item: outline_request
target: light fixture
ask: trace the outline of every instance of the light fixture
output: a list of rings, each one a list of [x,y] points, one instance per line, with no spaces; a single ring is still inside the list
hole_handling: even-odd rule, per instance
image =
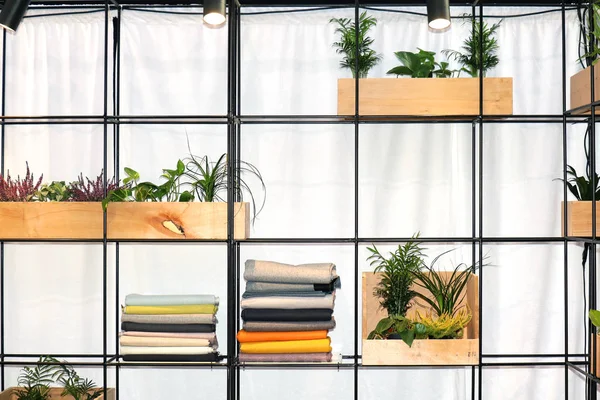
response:
[[[29,6],[30,0],[6,0],[2,9],[0,13],[0,26],[5,29],[15,33],[24,16]]]
[[[224,23],[226,19],[225,14],[225,0],[204,0],[203,11],[204,16],[203,17],[204,22],[210,25],[216,26]]]
[[[429,27],[435,30],[441,30],[445,29],[449,27],[451,23],[450,18],[450,13],[449,0],[427,0],[427,10]]]

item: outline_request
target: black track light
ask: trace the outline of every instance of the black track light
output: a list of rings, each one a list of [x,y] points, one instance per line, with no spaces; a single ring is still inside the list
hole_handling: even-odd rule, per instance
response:
[[[225,0],[204,0],[203,13],[203,18],[204,22],[208,24],[213,26],[217,26],[223,24],[226,19],[225,15],[226,9],[225,4]]]
[[[0,13],[0,26],[10,31],[15,32],[17,28],[21,22],[29,6],[30,0],[6,0],[2,9]]]
[[[451,23],[449,0],[427,0],[427,7],[428,19],[429,27],[435,30],[441,30],[445,29],[449,27]]]

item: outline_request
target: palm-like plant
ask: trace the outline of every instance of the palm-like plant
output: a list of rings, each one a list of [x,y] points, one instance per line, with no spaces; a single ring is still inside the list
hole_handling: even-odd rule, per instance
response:
[[[64,387],[61,396],[72,396],[76,400],[93,400],[99,397],[103,394],[103,389],[97,388],[94,381],[88,378],[82,379],[73,368],[69,366],[63,365],[63,372],[58,380]]]
[[[487,71],[488,71],[496,66],[500,62],[497,53],[499,46],[495,34],[502,21],[490,26],[483,21],[483,26],[478,20],[474,20],[471,35],[465,40],[462,47],[462,51],[448,50],[443,50],[444,54],[458,62],[462,65],[461,71],[468,73],[472,77],[479,77],[480,68],[485,78]]]
[[[373,39],[367,35],[369,30],[377,25],[377,20],[371,16],[367,16],[366,11],[360,14],[358,25],[358,34],[354,20],[347,18],[332,18],[329,23],[336,23],[338,26],[335,32],[340,34],[340,40],[333,44],[338,54],[342,54],[344,57],[340,63],[341,68],[347,68],[351,70],[353,78],[366,78],[370,69],[377,65],[381,60],[381,55],[377,54],[374,50],[369,47],[373,44]]]
[[[375,246],[367,249],[373,254],[366,260],[371,260],[371,266],[376,265],[374,271],[382,274],[379,284],[375,288],[373,294],[381,299],[380,302],[381,307],[388,311],[388,315],[393,316],[405,316],[411,304],[411,300],[416,296],[416,292],[411,288],[415,279],[416,275],[424,266],[422,249],[417,242],[409,242],[403,245],[399,245],[397,249],[389,254],[389,258],[384,257]],[[418,238],[418,233],[413,238]]]
[[[47,400],[50,392],[50,385],[60,376],[62,372],[56,368],[56,363],[60,362],[53,357],[39,357],[38,364],[34,368],[24,367],[18,378],[18,384],[20,387],[15,389],[15,392],[17,400]]]

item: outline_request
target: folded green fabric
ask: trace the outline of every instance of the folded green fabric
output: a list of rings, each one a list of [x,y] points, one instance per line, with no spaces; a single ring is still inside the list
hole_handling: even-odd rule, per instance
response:
[[[251,260],[247,260],[245,264],[244,278],[248,281],[281,283],[326,284],[332,282],[337,276],[335,264],[329,263],[290,265],[269,261]]]
[[[157,306],[180,305],[200,305],[204,304],[211,305],[219,305],[219,298],[213,295],[152,295],[130,294],[125,297],[125,306]]]

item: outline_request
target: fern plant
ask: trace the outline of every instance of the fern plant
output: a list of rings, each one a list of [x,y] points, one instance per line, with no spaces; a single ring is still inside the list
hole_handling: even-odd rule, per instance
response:
[[[497,66],[500,60],[497,54],[499,47],[498,42],[495,36],[502,21],[492,25],[485,23],[481,24],[479,20],[474,20],[471,35],[465,40],[462,47],[462,51],[450,50],[443,50],[443,54],[456,61],[461,65],[460,71],[467,73],[472,77],[479,77],[479,73],[481,68],[484,78],[488,71]]]
[[[340,64],[341,68],[351,70],[353,78],[366,78],[370,69],[377,65],[381,61],[382,57],[370,48],[374,41],[371,37],[367,36],[369,30],[377,25],[377,20],[371,16],[367,16],[366,11],[360,14],[357,31],[355,20],[347,18],[334,18],[329,21],[338,25],[335,32],[339,34],[340,38],[338,42],[334,42],[333,46],[336,48],[336,52],[344,56]]]
[[[418,243],[414,242],[409,242],[403,245],[399,245],[395,251],[390,253],[388,258],[382,255],[375,246],[367,249],[372,253],[367,260],[371,262],[371,266],[375,265],[374,271],[381,274],[381,279],[379,283],[375,288],[373,294],[381,299],[380,302],[381,307],[387,310],[389,316],[405,316],[411,305],[411,300],[416,296],[416,292],[412,290],[412,286],[418,273],[424,266],[422,249]],[[418,233],[412,237],[414,239],[419,238]]]

